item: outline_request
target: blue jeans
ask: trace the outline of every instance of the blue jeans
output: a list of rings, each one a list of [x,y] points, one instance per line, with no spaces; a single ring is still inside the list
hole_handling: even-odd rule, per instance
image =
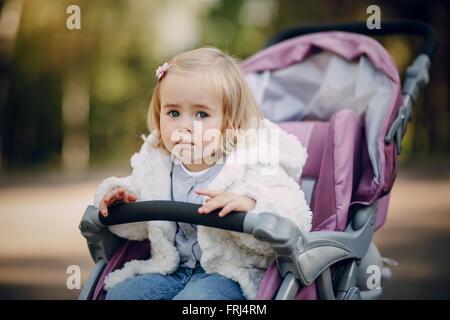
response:
[[[217,273],[211,274],[206,274],[202,267],[197,267],[196,269],[184,268],[180,268],[175,272],[169,275],[164,275],[149,273],[128,278],[117,284],[107,292],[106,299],[111,300],[245,300],[241,290],[239,284]]]

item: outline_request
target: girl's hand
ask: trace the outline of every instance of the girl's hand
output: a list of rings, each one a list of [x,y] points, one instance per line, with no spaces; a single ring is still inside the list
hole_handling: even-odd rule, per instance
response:
[[[232,211],[242,211],[247,212],[251,210],[255,207],[256,201],[251,198],[243,196],[239,196],[233,193],[229,192],[210,190],[206,189],[200,190],[196,189],[195,192],[200,195],[205,195],[211,198],[206,198],[205,203],[198,211],[201,214],[208,214],[213,211],[219,208],[223,208],[219,213],[219,217],[223,217]]]
[[[136,201],[137,199],[136,195],[129,191],[121,188],[117,188],[109,192],[105,195],[100,203],[99,208],[100,211],[103,216],[106,217],[108,216],[108,212],[107,208],[112,205],[118,203],[127,203]]]

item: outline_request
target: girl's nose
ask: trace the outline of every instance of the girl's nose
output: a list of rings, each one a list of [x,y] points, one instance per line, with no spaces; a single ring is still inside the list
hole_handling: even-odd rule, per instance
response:
[[[185,117],[181,117],[180,122],[179,120],[177,129],[181,131],[187,131],[191,133],[193,132],[194,125],[194,121],[190,117],[184,116]]]

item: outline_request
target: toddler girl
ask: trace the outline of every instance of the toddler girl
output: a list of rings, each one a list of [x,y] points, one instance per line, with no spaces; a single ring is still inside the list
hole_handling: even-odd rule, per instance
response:
[[[96,193],[94,203],[106,217],[109,205],[119,202],[130,202],[138,200],[172,200],[202,204],[198,212],[205,215],[220,208],[219,216],[223,217],[233,211],[271,212],[291,219],[305,232],[310,230],[312,216],[298,183],[307,156],[306,151],[296,137],[281,130],[277,125],[262,117],[250,89],[236,60],[216,48],[201,48],[180,54],[159,68],[156,73],[158,81],[153,94],[148,114],[148,125],[151,133],[145,140],[140,151],[131,157],[132,175],[123,178],[111,177],[102,182]],[[125,264],[123,268],[110,273],[105,280],[106,299],[253,299],[266,269],[274,259],[274,253],[269,244],[255,239],[251,235],[202,226],[164,221],[152,221],[110,226],[111,231],[121,237],[131,240],[150,240],[151,259],[144,261],[133,260]]]

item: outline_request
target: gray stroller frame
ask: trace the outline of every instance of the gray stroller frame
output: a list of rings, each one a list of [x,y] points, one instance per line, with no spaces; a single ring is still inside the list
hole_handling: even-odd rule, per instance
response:
[[[372,241],[376,223],[377,201],[368,206],[358,208],[353,214],[344,232],[328,231],[302,232],[292,221],[269,212],[259,213],[234,212],[222,218],[217,217],[220,208],[208,215],[200,215],[196,212],[201,205],[171,201],[141,201],[127,204],[119,204],[110,208],[108,217],[103,217],[95,206],[88,206],[79,225],[82,235],[86,238],[89,250],[95,265],[81,292],[79,299],[91,299],[100,277],[106,265],[123,240],[110,232],[106,226],[118,224],[142,221],[163,220],[189,223],[245,233],[253,235],[256,239],[270,243],[275,252],[278,270],[283,280],[275,299],[280,300],[293,299],[301,286],[308,286],[316,281],[318,298],[332,300],[377,299],[382,293],[381,285],[390,278],[390,270],[382,266],[381,283],[371,290],[363,290],[358,287],[358,277],[367,273],[366,266],[372,263],[382,265],[383,260]],[[401,151],[401,140],[412,114],[411,108],[417,97],[418,93],[429,81],[429,66],[437,45],[436,36],[432,28],[420,22],[406,22],[382,23],[382,29],[369,30],[364,23],[299,27],[288,30],[271,39],[269,45],[296,36],[314,32],[335,30],[356,32],[371,35],[398,33],[418,34],[426,39],[420,54],[407,71],[402,91],[404,104],[400,109],[385,139],[388,144],[395,141],[399,155]],[[312,190],[303,186],[307,199],[311,199]]]

